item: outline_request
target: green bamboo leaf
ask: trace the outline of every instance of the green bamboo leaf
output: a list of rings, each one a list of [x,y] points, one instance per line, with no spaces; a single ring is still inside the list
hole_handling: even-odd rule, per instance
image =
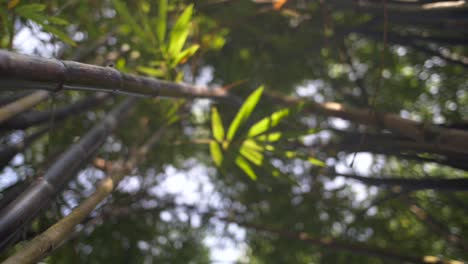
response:
[[[46,9],[46,5],[44,4],[25,4],[27,5],[22,5],[15,8],[15,12],[20,15],[26,18],[28,18],[28,15],[32,14],[36,14],[41,12],[45,10]]]
[[[163,70],[159,69],[142,66],[138,66],[140,67],[137,67],[137,70],[142,73],[152,76],[157,77],[161,77],[165,76],[166,73]]]
[[[172,64],[173,67],[179,64],[179,63],[183,63],[189,58],[194,55],[199,48],[199,44],[195,44],[182,51],[177,55]]]
[[[236,158],[236,161],[235,161],[239,168],[241,168],[251,179],[255,181],[257,179],[257,175],[256,174],[250,165],[247,160],[240,155],[239,154]]]
[[[281,139],[282,137],[282,132],[273,132],[265,134],[256,137],[255,139],[259,141],[266,142],[275,142]]]
[[[258,122],[253,125],[249,130],[248,133],[248,137],[253,137],[263,133],[276,126],[280,123],[281,120],[289,115],[290,111],[289,109],[282,109],[276,112],[275,112],[269,116],[264,118]]]
[[[76,46],[76,43],[64,32],[63,32],[57,28],[50,25],[45,24],[41,24],[41,25],[44,29],[44,30],[53,34],[60,39],[66,43],[72,46]]]
[[[69,24],[70,23],[66,20],[58,17],[49,17],[47,20],[52,24],[63,26],[65,26]]]
[[[210,150],[212,158],[216,166],[221,167],[223,160],[223,154],[219,144],[215,141],[211,141],[210,144]]]
[[[224,130],[222,120],[216,107],[213,107],[212,110],[212,114],[211,118],[212,124],[212,129],[214,138],[219,142],[222,142],[224,139]]]
[[[159,1],[158,10],[158,15],[156,19],[156,33],[160,44],[164,43],[166,31],[167,25],[167,9],[168,3],[167,5],[167,0],[161,0]]]
[[[321,167],[325,167],[327,165],[322,161],[312,157],[309,157],[308,160],[311,164]]]
[[[259,101],[264,89],[263,86],[261,86],[255,90],[246,100],[240,109],[232,122],[230,126],[227,134],[227,138],[228,140],[232,140],[240,127],[250,116],[252,112],[255,108]]]
[[[251,139],[248,139],[243,141],[242,146],[244,146],[251,149],[258,151],[263,151],[264,149],[263,145],[260,145],[255,141]]]
[[[246,145],[242,145],[240,149],[240,154],[257,166],[261,166],[263,163],[264,158],[262,153],[258,151],[245,146]]]
[[[193,3],[186,8],[182,14],[177,20],[170,34],[169,46],[168,50],[168,54],[173,58],[177,57],[182,49],[185,43],[189,33],[189,23],[192,15],[193,9]]]

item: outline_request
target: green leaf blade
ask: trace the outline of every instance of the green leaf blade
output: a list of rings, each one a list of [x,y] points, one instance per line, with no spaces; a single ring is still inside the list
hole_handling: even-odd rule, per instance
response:
[[[309,157],[308,160],[310,163],[316,166],[323,167],[327,166],[326,165],[324,162],[318,159],[311,157]]]
[[[250,128],[248,133],[248,137],[253,137],[261,134],[278,125],[282,119],[288,116],[290,112],[289,109],[282,109],[276,112],[275,112],[268,117],[266,117],[261,120],[255,124]]]
[[[212,158],[216,166],[221,167],[221,166],[223,162],[223,154],[220,146],[217,142],[213,141],[211,141],[210,144],[210,150]]]
[[[193,9],[193,3],[186,8],[182,14],[177,20],[170,34],[169,46],[168,50],[168,54],[173,58],[177,57],[182,49],[185,43],[189,33],[189,28],[190,24],[189,23],[192,15]]]
[[[179,63],[183,63],[190,57],[194,55],[199,48],[199,44],[195,44],[180,52],[175,58],[172,64],[173,67],[177,66]]]
[[[246,121],[248,119],[258,103],[260,99],[263,92],[264,88],[265,87],[261,86],[255,90],[246,100],[236,115],[230,126],[227,134],[227,138],[228,140],[232,140],[238,130]]]
[[[258,166],[262,166],[264,158],[262,153],[256,150],[243,146],[240,149],[240,154],[254,164]]]
[[[223,125],[221,117],[216,107],[213,107],[212,110],[212,114],[211,118],[212,124],[212,130],[214,138],[219,142],[222,142],[224,139],[225,134]]]
[[[167,0],[161,0],[159,1],[158,10],[158,15],[156,19],[156,32],[158,40],[160,45],[164,42],[167,28],[167,7],[168,5]]]
[[[250,165],[247,160],[240,155],[238,155],[235,161],[239,168],[241,168],[251,179],[255,181],[257,179],[257,175],[256,174]]]

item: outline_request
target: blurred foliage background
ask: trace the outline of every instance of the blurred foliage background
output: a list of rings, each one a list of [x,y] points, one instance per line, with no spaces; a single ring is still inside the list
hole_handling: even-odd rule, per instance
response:
[[[207,242],[213,239],[237,250],[236,263],[380,263],[401,262],[393,256],[416,256],[429,262],[438,258],[461,261],[468,260],[468,191],[428,189],[417,190],[400,186],[370,186],[343,176],[349,174],[372,178],[432,179],[468,178],[468,153],[453,156],[412,148],[408,140],[376,127],[366,126],[306,110],[309,103],[337,102],[343,105],[394,114],[420,122],[421,126],[432,126],[468,130],[468,7],[465,1],[445,1],[445,7],[432,0],[403,1],[237,0],[170,1],[76,0],[25,1],[4,0],[0,9],[0,44],[2,49],[105,66],[110,65],[123,72],[226,89],[244,99],[263,84],[264,92],[251,113],[247,114],[240,134],[274,112],[289,109],[273,129],[283,137],[271,143],[275,150],[262,148],[260,164],[247,160],[255,176],[253,181],[244,167],[231,165],[216,166],[210,153],[212,134],[212,109],[216,108],[222,120],[217,125],[228,129],[240,107],[203,99],[144,98],[95,157],[110,161],[125,157],[171,117],[177,116],[178,121],[167,129],[163,137],[136,169],[121,182],[118,189],[81,224],[67,242],[45,259],[46,263],[210,263],[228,260],[213,257],[214,246]],[[92,107],[83,108],[61,120],[42,122],[48,128],[12,158],[4,159],[0,183],[2,207],[8,197],[16,194],[47,169],[57,156],[82,135],[124,96],[118,95]],[[96,183],[108,173],[91,161],[63,191],[50,207],[23,232],[19,241],[28,240],[61,218],[93,192]],[[54,111],[93,96],[93,92],[69,91],[53,96],[37,106],[34,111]],[[0,125],[3,147],[22,141],[41,129],[39,125],[18,129]],[[271,98],[272,93],[303,99],[304,105],[286,106]],[[22,247],[11,245],[1,253],[2,260]],[[15,92],[2,91],[2,98],[15,97]],[[369,253],[375,248],[392,252],[387,254]],[[235,157],[226,154],[225,159],[234,161]]]

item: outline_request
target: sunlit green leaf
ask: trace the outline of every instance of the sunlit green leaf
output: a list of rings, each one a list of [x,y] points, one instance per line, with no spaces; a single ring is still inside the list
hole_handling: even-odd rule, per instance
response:
[[[167,15],[167,0],[161,0],[159,1],[158,10],[158,15],[156,19],[156,31],[158,40],[160,45],[164,42],[165,38],[167,23],[166,25]]]
[[[53,24],[58,25],[64,26],[69,24],[67,20],[57,17],[50,17],[49,16],[48,21]]]
[[[190,24],[189,23],[192,15],[193,9],[193,4],[186,8],[182,14],[177,20],[170,34],[170,36],[168,52],[171,57],[177,57],[182,49],[185,43],[189,33],[189,28]]]
[[[219,142],[222,142],[224,139],[224,129],[221,117],[216,107],[213,107],[212,110],[211,120],[212,122],[212,130],[214,138]]]
[[[53,34],[66,43],[72,46],[76,46],[76,43],[64,32],[63,32],[57,28],[49,25],[42,24],[42,26],[46,31],[51,33]]]
[[[246,140],[242,142],[244,143],[242,145],[248,148],[259,151],[263,151],[264,149],[264,147],[253,140],[249,139]]]
[[[15,10],[16,13],[27,18],[28,18],[28,15],[41,12],[45,10],[46,6],[45,4],[28,4],[24,5],[18,6]]]
[[[241,155],[248,159],[250,161],[254,164],[258,166],[260,166],[263,164],[263,160],[264,158],[262,153],[258,151],[245,146],[244,144],[242,147],[241,145],[240,151]]]
[[[232,122],[230,126],[227,134],[227,138],[228,140],[232,140],[237,132],[241,125],[243,125],[250,116],[252,112],[255,108],[259,101],[264,89],[262,85],[261,87],[257,88],[246,100],[240,109]]]
[[[271,132],[273,133],[269,133],[261,135],[257,137],[256,136],[256,140],[264,142],[275,142],[281,139],[282,135],[282,133],[280,132]]]
[[[179,64],[180,63],[184,63],[185,61],[186,60],[195,54],[198,49],[199,49],[199,45],[197,44],[195,44],[193,45],[179,53],[176,57],[174,61],[172,66],[175,66]]]
[[[247,160],[240,155],[239,154],[236,158],[236,161],[235,161],[239,168],[241,168],[252,180],[256,180],[257,179],[257,175],[256,174],[250,165]]]
[[[165,76],[166,73],[163,71],[159,69],[147,67],[141,66],[140,65],[137,69],[139,72],[152,76],[156,77],[160,77]]]
[[[248,133],[248,137],[253,137],[258,135],[264,133],[270,129],[278,125],[283,118],[288,116],[290,111],[288,110],[290,109],[283,109],[276,112],[275,112],[268,117],[263,118],[263,119],[256,123],[249,129]]]
[[[212,158],[215,164],[219,167],[221,167],[223,160],[223,154],[219,144],[215,141],[211,141],[210,144],[210,150]]]
[[[327,165],[322,161],[312,157],[309,157],[308,160],[310,163],[316,166],[323,167],[324,167]]]

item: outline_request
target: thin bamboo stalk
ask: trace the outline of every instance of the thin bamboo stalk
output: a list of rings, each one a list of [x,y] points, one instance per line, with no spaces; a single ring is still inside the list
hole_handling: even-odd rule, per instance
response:
[[[39,112],[32,112],[24,113],[20,114],[15,117],[0,124],[0,130],[24,129],[32,126],[41,124],[50,121],[53,116],[54,122],[60,121],[66,118],[71,115],[81,113],[90,109],[98,106],[102,103],[111,98],[111,94],[107,93],[100,92],[88,97],[87,97],[72,104],[61,107],[57,109]]]
[[[62,244],[73,231],[75,227],[83,221],[96,207],[102,201],[113,191],[123,177],[129,173],[139,163],[144,160],[147,153],[161,136],[164,132],[166,127],[163,126],[146,141],[136,152],[132,154],[127,162],[121,161],[112,165],[112,174],[100,182],[95,192],[84,201],[67,216],[56,223],[41,234],[37,236],[16,253],[5,261],[4,264],[13,263],[35,263],[47,255],[53,250]]]
[[[40,177],[24,192],[16,199],[0,212],[0,238],[3,238],[0,242],[0,248],[5,247],[16,233],[20,231],[29,221],[39,214],[42,209],[47,206],[56,193],[76,174],[81,167],[95,152],[110,134],[125,117],[136,102],[136,98],[128,98],[113,109],[102,121],[97,124],[78,141],[74,144],[57,159],[45,173],[42,177]]]
[[[462,130],[445,128],[432,125],[427,125],[411,120],[403,118],[395,114],[374,111],[371,109],[363,109],[346,106],[342,104],[334,102],[318,103],[303,100],[288,96],[284,96],[277,93],[269,92],[269,97],[280,103],[287,105],[295,105],[302,102],[306,102],[306,111],[317,114],[328,116],[338,117],[355,123],[367,125],[382,129],[386,129],[396,134],[404,136],[418,142],[423,142],[431,144],[436,148],[439,147],[446,150],[464,154],[468,154],[468,132]]]
[[[0,123],[13,117],[32,108],[41,102],[45,100],[50,96],[50,92],[44,91],[37,91],[18,100],[8,104],[0,108]]]
[[[9,92],[8,94],[1,94],[0,99],[0,106],[4,106],[5,105],[21,99],[21,98],[31,94],[33,92],[29,91],[25,91],[23,92],[17,92],[13,93]]]
[[[0,86],[4,89],[11,89],[11,87],[17,87],[14,89],[42,89],[55,91],[62,89],[106,91],[145,96],[186,97],[184,98],[204,97],[226,99],[230,96],[222,89],[213,89],[203,86],[197,86],[181,83],[177,83],[159,80],[153,78],[145,77],[123,73],[111,67],[105,67],[68,61],[51,59],[22,55],[2,50],[0,50]]]
[[[448,179],[440,177],[436,178],[434,177],[422,179],[414,179],[397,177],[375,178],[362,176],[348,173],[344,173],[332,172],[331,175],[341,176],[345,178],[350,179],[356,180],[366,185],[375,186],[381,186],[391,188],[398,187],[404,190],[416,191],[417,190],[426,190],[430,189],[434,190],[451,191],[468,191],[468,178],[458,178]]]

